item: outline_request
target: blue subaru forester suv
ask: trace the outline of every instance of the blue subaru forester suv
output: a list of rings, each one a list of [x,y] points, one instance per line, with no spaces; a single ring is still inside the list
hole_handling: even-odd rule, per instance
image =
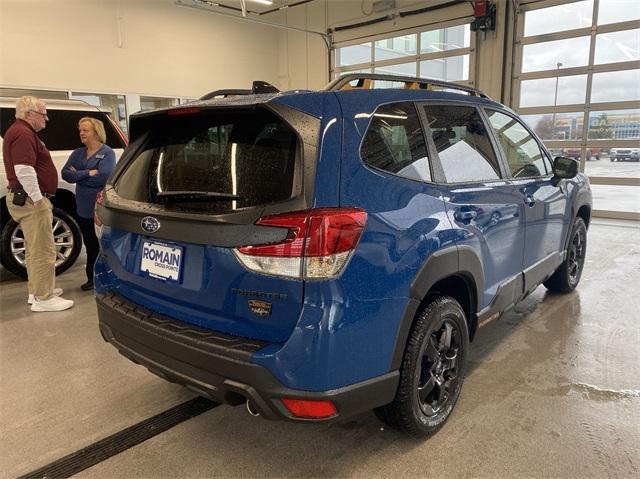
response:
[[[417,437],[432,434],[446,422],[461,392],[470,342],[480,324],[501,314],[541,285],[563,294],[572,291],[580,280],[586,252],[586,232],[592,210],[589,183],[572,158],[553,158],[532,131],[510,110],[475,89],[427,79],[353,73],[335,80],[323,91],[280,92],[258,81],[252,90],[218,91],[195,103],[132,115],[129,145],[98,201],[95,220],[101,236],[101,254],[94,269],[100,331],[123,355],[169,381],[179,383],[212,400],[233,405],[246,404],[251,413],[265,418],[310,421],[332,420],[372,409],[388,424]]]

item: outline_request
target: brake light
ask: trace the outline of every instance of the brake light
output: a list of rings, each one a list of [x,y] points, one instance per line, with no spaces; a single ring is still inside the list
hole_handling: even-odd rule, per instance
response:
[[[234,250],[237,258],[250,270],[273,275],[309,279],[325,279],[335,277],[341,272],[355,250],[366,224],[367,213],[359,208],[321,208],[260,218],[255,224],[259,225],[288,228],[288,235],[282,242],[274,244],[244,246]]]
[[[94,208],[94,227],[97,238],[100,239],[102,235],[103,223],[101,219],[98,214],[98,206],[104,204],[104,189],[99,191],[96,197],[96,200]]]
[[[172,109],[167,111],[167,114],[171,116],[182,115],[186,115],[195,114],[200,112],[200,108],[198,107],[184,107],[182,108]]]
[[[295,417],[311,419],[325,419],[338,415],[335,405],[331,401],[325,400],[321,401],[313,400],[306,400],[283,398],[282,401],[285,406]]]

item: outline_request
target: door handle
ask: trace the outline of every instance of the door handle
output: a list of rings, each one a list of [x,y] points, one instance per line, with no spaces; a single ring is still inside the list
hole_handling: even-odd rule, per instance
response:
[[[532,207],[534,206],[536,202],[534,198],[530,195],[526,195],[528,196],[525,196],[524,201],[527,206]]]

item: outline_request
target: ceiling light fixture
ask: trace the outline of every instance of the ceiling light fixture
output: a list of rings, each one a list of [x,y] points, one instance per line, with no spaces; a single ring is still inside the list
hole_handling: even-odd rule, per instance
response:
[[[258,3],[266,5],[273,5],[273,0],[248,0],[254,2],[254,3]]]

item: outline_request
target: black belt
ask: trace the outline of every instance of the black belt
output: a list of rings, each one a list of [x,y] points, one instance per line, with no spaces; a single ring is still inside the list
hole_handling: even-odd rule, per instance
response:
[[[44,192],[41,192],[42,196],[48,199],[52,198],[56,195],[48,193]],[[8,191],[14,193],[20,190],[18,190],[14,188],[8,188]]]

